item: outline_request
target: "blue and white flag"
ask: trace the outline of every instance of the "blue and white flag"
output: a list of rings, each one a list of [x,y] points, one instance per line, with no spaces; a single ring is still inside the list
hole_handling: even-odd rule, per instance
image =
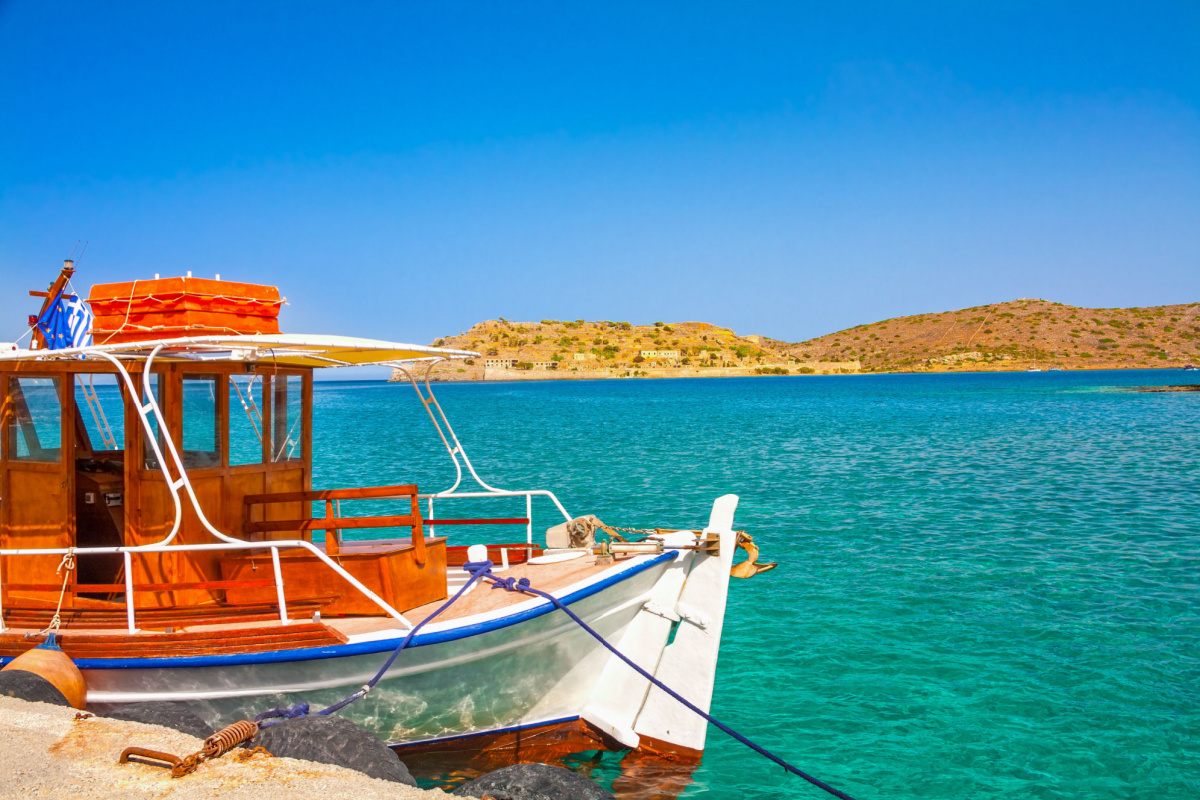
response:
[[[47,348],[51,350],[91,346],[93,342],[92,331],[94,315],[85,301],[77,295],[65,299],[61,292],[39,318],[36,323],[45,338]]]

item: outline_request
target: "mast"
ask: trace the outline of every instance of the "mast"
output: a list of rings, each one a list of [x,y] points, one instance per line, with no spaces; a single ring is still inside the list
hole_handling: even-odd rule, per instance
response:
[[[74,260],[66,259],[59,276],[52,283],[46,292],[31,290],[28,294],[33,297],[41,297],[45,299],[37,315],[29,317],[29,323],[32,330],[33,340],[36,345],[36,349],[45,349],[47,345],[44,336],[36,323],[65,288],[74,273]]]

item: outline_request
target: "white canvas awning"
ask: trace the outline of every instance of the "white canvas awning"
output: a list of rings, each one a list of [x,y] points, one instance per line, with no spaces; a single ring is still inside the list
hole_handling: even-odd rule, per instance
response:
[[[0,361],[56,360],[66,358],[97,357],[100,352],[124,359],[146,358],[156,347],[162,347],[155,359],[181,359],[207,361],[261,362],[283,366],[328,367],[374,365],[439,358],[456,359],[478,357],[477,352],[342,336],[295,334],[252,334],[248,335],[216,335],[97,345],[87,347],[52,350],[18,350],[0,351]]]

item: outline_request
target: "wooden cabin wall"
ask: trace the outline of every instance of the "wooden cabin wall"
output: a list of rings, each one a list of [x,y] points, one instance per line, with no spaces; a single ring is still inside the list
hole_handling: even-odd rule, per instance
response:
[[[114,373],[111,367],[90,362],[11,362],[0,365],[0,512],[0,547],[64,548],[75,544],[75,403],[74,376],[78,373]],[[166,426],[176,444],[182,446],[182,380],[184,375],[220,375],[216,407],[221,435],[221,466],[188,469],[188,474],[202,509],[214,528],[233,537],[251,539],[293,539],[293,532],[244,535],[243,499],[246,494],[308,490],[312,488],[312,369],[258,369],[263,375],[302,375],[301,413],[305,421],[300,460],[275,463],[270,460],[270,436],[264,437],[262,463],[229,466],[229,421],[228,378],[245,372],[241,365],[162,362],[156,365]],[[126,396],[124,419],[124,544],[135,545],[158,543],[169,534],[174,518],[174,505],[161,471],[144,467],[142,419]],[[10,458],[9,416],[14,412],[8,378],[13,375],[59,378],[60,456],[56,463],[23,461]],[[137,607],[157,607],[222,601],[222,590],[191,589],[172,592],[137,590],[140,584],[221,581],[220,553],[192,553],[136,554],[131,557]],[[7,557],[0,560],[4,605],[55,605],[59,591],[9,591],[8,583],[61,584],[62,576],[57,573],[61,555]],[[216,543],[182,494],[183,518],[175,543]],[[254,514],[253,519],[307,519],[312,515],[307,503],[279,504]],[[263,392],[263,430],[271,431],[269,392]],[[84,600],[68,596],[64,607],[88,604]],[[129,365],[135,385],[141,388],[141,373]]]
[[[221,461],[224,466],[188,469],[188,475],[207,520],[219,531],[236,538],[256,538],[244,536],[243,497],[248,494],[311,489],[311,370],[283,370],[279,373],[303,375],[302,405],[305,422],[301,461],[271,463],[268,437],[264,436],[262,464],[229,466],[229,407],[227,382],[217,394],[217,413],[222,434]],[[127,450],[137,456],[127,458],[126,478],[128,497],[127,532],[128,544],[147,544],[163,540],[169,533],[174,517],[174,505],[161,471],[145,469],[141,453],[143,433],[136,411],[127,407]],[[229,553],[199,551],[187,553],[152,553],[134,555],[134,583],[140,584],[220,582],[220,559]],[[227,381],[231,375],[243,372],[235,365],[171,364],[159,376],[168,431],[175,443],[182,445],[182,382],[184,375],[220,375]],[[222,589],[186,589],[175,591],[136,591],[134,597],[139,608],[213,603],[223,600]],[[183,518],[175,544],[204,544],[218,541],[205,528],[183,494]],[[312,515],[305,503],[273,507],[266,519],[307,519]],[[270,431],[270,404],[264,391],[263,430]],[[297,535],[285,532],[267,535],[271,538],[292,539]]]
[[[74,470],[66,467],[74,464],[71,405],[68,377],[45,371],[17,370],[14,365],[0,372],[0,520],[0,548],[62,548],[72,546],[74,527]],[[57,463],[16,460],[9,429],[17,411],[10,389],[10,378],[18,375],[35,378],[59,378],[58,391],[60,414],[60,449]],[[57,571],[62,559],[60,555],[0,557],[0,576],[4,585],[2,601],[7,607],[17,602],[54,606],[59,596],[59,591],[11,590],[10,584],[38,584],[61,585],[62,577]]]

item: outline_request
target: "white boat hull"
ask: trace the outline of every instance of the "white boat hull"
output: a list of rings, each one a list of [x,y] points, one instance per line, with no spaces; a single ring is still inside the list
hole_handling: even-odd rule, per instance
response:
[[[339,713],[370,729],[387,742],[402,744],[576,719],[595,704],[594,692],[601,677],[614,660],[610,652],[549,602],[538,597],[498,611],[426,626],[371,692]],[[190,701],[207,710],[215,723],[305,701],[316,710],[347,696],[372,678],[402,637],[399,630],[351,638],[349,644],[308,650],[225,656],[160,659],[80,660],[89,689],[89,703],[98,706],[155,700]],[[613,644],[630,647],[625,635],[659,588],[673,585],[676,598],[693,561],[712,559],[685,551],[638,557],[556,593],[583,620]],[[664,640],[640,648],[639,665],[653,672],[666,644]]]

